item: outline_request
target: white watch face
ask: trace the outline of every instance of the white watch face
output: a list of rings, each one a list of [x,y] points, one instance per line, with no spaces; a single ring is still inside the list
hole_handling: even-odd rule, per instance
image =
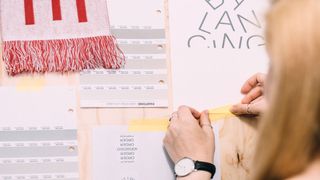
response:
[[[185,176],[189,174],[194,171],[195,165],[193,160],[189,158],[184,158],[182,159],[176,163],[175,168],[174,166],[175,174],[178,176]]]

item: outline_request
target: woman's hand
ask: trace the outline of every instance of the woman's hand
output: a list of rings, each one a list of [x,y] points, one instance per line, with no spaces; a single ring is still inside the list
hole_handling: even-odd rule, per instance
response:
[[[266,109],[266,102],[264,94],[264,89],[266,77],[266,75],[261,73],[257,73],[246,81],[241,90],[241,93],[244,94],[244,97],[240,103],[232,106],[233,107],[229,110],[233,113],[237,115],[255,115],[257,116],[262,114]]]
[[[167,132],[163,142],[166,149],[170,157],[174,163],[185,157],[188,157],[192,159],[212,163],[213,161],[213,157],[215,148],[214,139],[214,135],[210,120],[209,121],[208,112],[199,113],[199,112],[191,108],[185,106],[181,106],[178,111],[172,114],[171,121]]]
[[[191,108],[185,106],[181,106],[177,112],[173,113],[171,119],[169,127],[163,142],[166,149],[170,157],[175,164],[181,159],[185,157],[188,157],[195,160],[212,163],[214,154],[215,147],[214,140],[214,135],[210,120],[209,119],[208,112],[199,113],[199,112]],[[211,176],[210,172],[202,171],[196,171],[184,177],[177,177],[177,179],[182,180],[209,180]]]

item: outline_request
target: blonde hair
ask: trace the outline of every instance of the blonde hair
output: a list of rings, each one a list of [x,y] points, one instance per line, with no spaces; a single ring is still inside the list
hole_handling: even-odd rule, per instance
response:
[[[259,137],[254,164],[253,175],[253,180],[270,180],[285,179],[302,172],[314,159],[320,155],[319,151],[320,147],[320,0],[280,0],[275,2],[267,17],[267,46],[271,61],[271,67],[269,73],[267,88],[267,100],[269,104],[269,108],[260,122],[259,133]]]

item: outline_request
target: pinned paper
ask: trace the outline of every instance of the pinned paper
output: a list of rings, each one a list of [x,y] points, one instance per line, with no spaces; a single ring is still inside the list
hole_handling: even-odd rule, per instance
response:
[[[204,109],[208,107],[217,107],[232,102],[236,102],[243,97],[239,92],[242,84],[249,77],[257,72],[268,72],[268,57],[266,53],[264,33],[265,19],[266,10],[269,10],[269,1],[238,0],[170,0],[168,2],[170,18],[169,17],[170,33],[170,45],[172,81],[172,97],[173,107],[176,108],[184,104],[189,105],[197,109]],[[196,85],[190,87],[190,82],[196,82]],[[195,68],[196,65],[201,65],[201,68]]]
[[[38,91],[26,92],[16,91],[16,87],[7,87],[0,87],[0,107],[1,111],[0,126],[0,180],[9,179],[58,179],[62,180],[71,179],[80,179],[79,174],[79,160],[78,156],[79,150],[77,141],[76,112],[70,112],[69,109],[76,109],[76,94],[74,88],[64,87],[46,87]]]
[[[18,82],[16,86],[16,90],[21,92],[26,91],[39,91],[43,89],[46,83],[44,77],[24,77],[19,81]]]
[[[133,132],[127,132],[127,126],[115,126],[109,125],[107,126],[100,126],[93,129],[92,138],[93,138],[92,142],[93,146],[92,168],[93,180],[103,180],[107,179],[118,180],[174,180],[176,179],[171,162],[166,151],[165,150],[162,142],[166,132],[149,132],[145,133]],[[213,180],[221,180],[221,166],[220,139],[216,137],[215,142],[216,150],[214,154],[214,163],[216,167],[216,173],[214,176]],[[213,128],[215,134],[219,134],[220,127],[216,124]],[[154,165],[149,165],[154,163]]]
[[[163,0],[109,0],[107,1],[111,26],[111,33],[119,40],[118,43],[126,58],[125,68],[117,71],[111,70],[103,70],[99,69],[91,70],[87,70],[80,74],[80,107],[85,108],[99,108],[103,107],[110,108],[143,108],[168,107],[168,73],[167,66],[166,45],[165,14]],[[99,93],[97,93],[96,89],[99,89]]]
[[[149,132],[166,131],[169,125],[169,118],[156,118],[152,119],[145,119],[131,120],[128,125],[128,131],[131,132]],[[230,106],[224,106],[219,108],[211,109],[209,111],[209,119],[210,119],[212,123],[219,120],[223,120],[227,118],[234,117],[235,117],[235,115],[231,113],[229,109],[232,107]]]

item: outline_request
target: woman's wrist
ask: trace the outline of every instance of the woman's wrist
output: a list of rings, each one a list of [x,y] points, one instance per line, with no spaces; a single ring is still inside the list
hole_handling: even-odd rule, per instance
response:
[[[200,180],[198,179],[205,180],[210,180],[211,178],[211,173],[207,172],[208,171],[204,171],[198,170],[200,171],[195,171],[184,177],[177,177],[176,180]]]
[[[214,162],[213,157],[197,157],[195,158],[191,158],[196,161],[200,161],[209,163],[213,164],[213,160]]]

